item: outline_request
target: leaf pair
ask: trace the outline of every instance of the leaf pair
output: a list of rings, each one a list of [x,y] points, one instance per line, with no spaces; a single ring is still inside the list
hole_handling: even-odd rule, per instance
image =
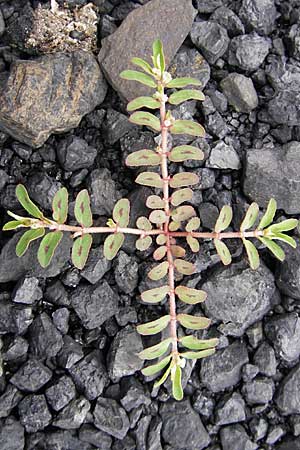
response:
[[[116,227],[125,228],[127,227],[129,222],[130,206],[128,199],[119,199],[113,209],[113,220]],[[116,255],[124,242],[125,238],[124,233],[116,231],[107,237],[104,242],[104,255],[108,260],[112,260]]]

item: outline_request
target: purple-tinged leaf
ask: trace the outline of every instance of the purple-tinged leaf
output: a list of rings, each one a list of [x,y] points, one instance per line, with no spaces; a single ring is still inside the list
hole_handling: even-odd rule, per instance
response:
[[[137,330],[139,334],[144,335],[152,335],[156,334],[160,332],[167,327],[170,321],[170,315],[165,315],[156,320],[143,324],[137,326]]]
[[[129,120],[130,122],[135,124],[149,127],[155,131],[160,132],[161,130],[161,125],[159,119],[151,113],[147,112],[139,111],[141,112],[135,112],[130,116]]]
[[[194,217],[190,219],[186,226],[186,231],[191,232],[197,230],[200,226],[201,222],[199,217]]]
[[[232,260],[230,252],[228,248],[224,242],[218,239],[214,239],[214,244],[218,254],[221,260],[224,265],[228,265],[230,264]]]
[[[170,287],[166,285],[164,286],[163,286],[145,291],[141,294],[141,297],[144,302],[152,304],[162,302],[160,301],[164,300],[170,289]]]
[[[148,218],[143,216],[142,216],[137,219],[136,224],[137,228],[146,231],[150,231],[152,228],[152,226]]]
[[[171,94],[168,101],[172,104],[174,105],[178,105],[184,102],[189,100],[193,100],[204,101],[205,97],[202,91],[192,89],[188,89],[186,90],[182,90],[175,92]]]
[[[200,249],[200,245],[198,240],[195,238],[191,236],[187,236],[186,239],[187,242],[192,252],[197,253],[198,253]]]
[[[22,235],[17,244],[16,249],[16,254],[19,258],[20,257],[25,254],[31,242],[39,238],[43,237],[45,233],[45,229],[43,228],[39,228],[37,229],[31,229],[27,231]]]
[[[194,305],[205,301],[207,297],[206,291],[189,288],[185,286],[178,286],[175,288],[175,292],[178,296],[180,300],[188,304]]]
[[[196,215],[196,213],[193,207],[188,205],[183,205],[185,206],[180,206],[174,210],[172,211],[171,216],[173,220],[177,222],[181,222],[187,220]]]
[[[114,233],[108,236],[107,236],[104,242],[104,255],[106,259],[111,260],[115,257],[121,247],[123,243],[125,238],[123,233]]]
[[[75,202],[75,206],[74,211],[75,217],[79,224],[83,227],[91,227],[93,223],[92,215],[90,205],[90,198],[87,190],[85,189],[81,191],[80,191],[77,196]]]
[[[130,102],[129,102],[127,106],[127,110],[131,112],[141,108],[145,107],[149,109],[159,109],[160,107],[160,102],[156,99],[152,97],[145,96],[141,96],[136,98]]]
[[[40,264],[43,268],[46,268],[50,263],[55,251],[63,236],[63,232],[61,231],[55,231],[49,233],[44,236],[40,244],[38,251],[37,257]]]
[[[145,150],[140,150],[129,154],[126,160],[126,165],[129,166],[135,167],[142,166],[155,166],[160,164],[161,160],[161,159],[160,155],[156,152],[152,150],[151,150],[143,149]]]
[[[158,261],[164,258],[167,252],[167,247],[165,246],[160,246],[154,251],[153,256],[154,260]]]
[[[231,206],[228,205],[224,205],[221,210],[218,218],[215,225],[215,232],[218,233],[226,229],[230,225],[232,218],[233,215]]]
[[[196,330],[203,329],[207,328],[210,324],[211,320],[205,317],[199,316],[194,316],[186,314],[179,314],[178,316],[177,314],[177,319],[181,325],[185,327],[186,328]]]
[[[185,336],[179,339],[180,344],[181,344],[185,347],[191,350],[203,350],[217,346],[219,342],[219,339],[215,338],[204,340],[197,339],[195,336],[191,335],[187,336]]]
[[[205,131],[204,129],[199,123],[187,120],[175,120],[174,124],[170,127],[170,130],[171,134],[185,134],[193,136],[204,137],[205,137]]]
[[[43,214],[39,209],[32,201],[29,197],[28,193],[26,189],[22,184],[18,184],[16,188],[16,195],[18,199],[18,200],[25,210],[34,217],[39,219],[43,219]]]
[[[182,274],[185,275],[190,275],[194,273],[195,269],[195,265],[187,261],[185,261],[181,259],[175,259],[174,261],[174,265],[177,271]]]
[[[143,350],[142,352],[138,353],[139,358],[145,360],[152,360],[160,357],[164,355],[167,351],[172,341],[172,338],[167,338],[159,343]]]
[[[118,200],[114,207],[113,212],[113,219],[118,226],[122,228],[126,228],[128,226],[129,220],[130,207],[130,203],[128,199],[121,199],[119,200]]]
[[[152,280],[156,281],[162,279],[168,272],[169,263],[166,261],[163,262],[157,265],[148,273],[148,277]]]
[[[138,176],[135,181],[138,185],[139,184],[152,187],[162,188],[163,186],[163,181],[159,174],[154,172],[143,172],[138,175]]]
[[[199,182],[199,177],[195,174],[191,172],[184,172],[176,174],[171,178],[170,183],[170,187],[173,188],[188,186],[198,184]]]
[[[173,257],[178,258],[184,257],[186,253],[185,249],[182,247],[178,245],[171,245],[170,248],[171,252]]]
[[[81,270],[83,269],[86,263],[90,250],[92,243],[92,235],[90,234],[84,234],[76,239],[73,244],[72,251],[72,261],[75,267],[76,267]]]
[[[194,85],[199,86],[201,85],[201,83],[198,79],[194,78],[186,77],[179,77],[181,78],[176,78],[170,81],[167,85],[168,88],[183,88],[187,86],[190,86]]]
[[[188,160],[203,160],[204,158],[204,153],[197,147],[196,147],[189,145],[182,145],[172,149],[172,150],[168,157],[170,161],[175,162],[180,162]]]
[[[53,199],[52,204],[53,214],[53,218],[56,222],[60,224],[64,224],[66,222],[68,211],[68,193],[67,189],[64,187],[57,191]]]
[[[154,88],[156,88],[156,84],[154,80],[149,76],[138,71],[132,70],[126,70],[120,73],[120,78],[131,81],[136,81],[147,86]]]
[[[172,193],[171,198],[171,204],[174,206],[178,206],[184,202],[187,201],[191,201],[193,196],[193,191],[189,188],[185,188],[176,191]]]
[[[155,209],[164,208],[165,204],[163,199],[157,195],[151,195],[147,198],[146,202],[146,206],[151,209]]]
[[[137,250],[142,251],[144,251],[148,249],[152,244],[152,240],[151,236],[144,236],[146,237],[142,237],[136,240],[136,243],[135,243]]]

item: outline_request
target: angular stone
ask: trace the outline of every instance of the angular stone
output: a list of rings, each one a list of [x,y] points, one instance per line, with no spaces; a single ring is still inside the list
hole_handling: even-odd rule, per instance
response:
[[[28,392],[36,392],[50,380],[52,376],[52,371],[45,366],[39,361],[34,359],[30,359],[11,377],[10,382],[21,390]]]
[[[89,402],[84,397],[80,397],[72,401],[58,414],[56,418],[53,422],[53,425],[59,428],[70,430],[71,429],[76,429],[80,427],[84,421],[89,410],[91,406]]]
[[[108,383],[108,378],[106,370],[101,360],[101,353],[96,350],[87,355],[80,361],[74,365],[69,369],[70,374],[78,390],[83,393],[88,400],[93,400],[103,393],[104,388]]]
[[[196,0],[196,6],[199,13],[207,14],[208,13],[212,13],[214,10],[222,5],[222,0]]]
[[[85,444],[74,435],[74,432],[65,430],[60,430],[55,432],[48,432],[43,435],[43,439],[39,444],[41,450],[59,449],[74,450],[91,450],[91,446],[89,444]]]
[[[57,148],[57,153],[58,159],[60,163],[64,170],[72,172],[84,168],[88,168],[93,165],[95,159],[97,155],[97,149],[88,145],[88,143],[83,139],[79,137],[75,136],[68,136],[66,139],[60,142]]]
[[[53,132],[65,132],[78,126],[83,116],[91,111],[104,100],[107,90],[107,86],[99,67],[92,53],[81,51],[76,51],[69,54],[58,53],[51,55],[46,55],[34,60],[19,60],[14,63],[0,96],[0,128],[16,139],[33,147],[40,147]]]
[[[260,373],[267,376],[271,377],[275,375],[276,371],[277,363],[274,350],[267,342],[263,342],[260,346],[255,353],[254,358],[254,362],[259,368]]]
[[[210,21],[194,22],[191,32],[191,37],[192,41],[195,45],[201,52],[210,64],[214,64],[217,60],[223,56],[227,49],[228,45],[230,41],[228,37],[226,29],[217,23]]]
[[[266,378],[257,378],[248,382],[243,385],[242,392],[245,398],[248,405],[263,405],[268,404],[272,400],[275,388],[273,380]]]
[[[23,394],[14,386],[10,384],[9,383],[5,391],[0,397],[0,418],[7,417],[10,413],[18,404],[23,397]]]
[[[268,103],[268,112],[270,117],[275,124],[284,124],[289,126],[293,126],[300,125],[300,97],[299,92],[287,91],[281,91],[274,96]]]
[[[132,130],[136,126],[129,121],[127,116],[111,108],[109,108],[107,112],[105,120],[102,127],[103,133],[109,145],[113,145],[121,139],[124,135]]]
[[[268,58],[268,64],[265,71],[268,79],[272,87],[277,91],[291,91],[297,93],[300,89],[300,67],[293,63],[287,62],[284,58],[277,56],[273,55]]]
[[[85,424],[83,425],[82,425],[79,431],[79,439],[83,442],[87,442],[85,443],[91,444],[100,450],[109,450],[111,447],[112,443],[112,439],[108,434],[101,431],[90,425],[86,424]]]
[[[12,295],[12,299],[15,303],[32,304],[41,299],[43,295],[41,288],[39,286],[39,280],[34,277],[29,277],[20,281],[15,288]]]
[[[186,0],[183,4],[182,0],[153,0],[140,7],[130,13],[122,23],[115,33],[102,40],[102,46],[99,56],[100,64],[108,79],[116,91],[127,100],[131,100],[136,97],[142,95],[149,95],[150,89],[140,84],[124,80],[119,77],[120,71],[134,67],[130,64],[131,57],[139,57],[148,60],[152,52],[152,44],[155,39],[161,39],[163,43],[167,66],[168,66],[190,30],[196,13],[190,0]],[[172,34],[172,39],[167,38]],[[150,22],[151,27],[147,26]]]
[[[244,26],[239,17],[229,8],[225,6],[221,6],[212,13],[210,19],[217,22],[226,29],[229,36],[233,37],[240,34],[244,34],[245,31]]]
[[[0,422],[0,436],[1,450],[24,450],[25,442],[24,429],[20,422],[13,418],[9,418],[5,420],[7,421]]]
[[[30,433],[34,433],[38,431],[43,429],[50,424],[52,417],[47,405],[47,403],[44,395],[28,395],[19,403],[18,408],[20,419],[21,424],[25,427],[26,432]]]
[[[124,378],[121,383],[121,387],[123,395],[121,399],[121,404],[125,409],[128,412],[138,408],[142,405],[148,406],[152,403],[150,397],[146,395],[145,390],[141,383],[132,377],[128,378]]]
[[[194,449],[201,450],[207,447],[210,442],[210,438],[198,414],[191,407],[189,400],[184,400],[180,402],[169,401],[161,404],[159,412],[162,419],[162,437],[166,443],[170,445],[172,448],[180,450],[190,450]]]
[[[111,216],[113,208],[118,198],[119,198],[117,192],[116,188],[115,183],[112,179],[110,171],[106,168],[102,169],[94,169],[89,177],[88,184],[91,197],[91,207],[94,214]]]
[[[290,29],[288,35],[288,40],[289,46],[288,48],[290,55],[294,57],[295,59],[300,60],[300,45],[299,41],[300,35],[300,28],[299,24],[294,24]]]
[[[105,398],[99,397],[98,399],[93,413],[94,417],[94,425],[99,429],[118,439],[123,439],[126,435],[129,429],[129,420],[125,410],[114,400],[109,398]]]
[[[241,367],[248,362],[248,355],[246,346],[238,341],[237,340],[223,350],[218,351],[217,354],[203,360],[200,372],[200,377],[203,384],[213,392],[219,392],[225,389],[236,385],[241,379]]]
[[[242,425],[237,424],[221,428],[220,435],[223,450],[258,450],[258,444],[252,442]]]
[[[251,149],[246,152],[244,184],[243,189],[246,195],[257,202],[262,207],[266,207],[270,198],[275,198],[277,202],[277,208],[282,209],[288,214],[296,214],[300,212],[300,205],[299,201],[300,193],[300,161],[299,156],[300,146],[300,142],[294,141],[284,145],[280,148],[272,149],[268,148],[256,149]]]
[[[206,162],[206,167],[220,169],[229,169],[236,170],[240,169],[241,165],[239,157],[236,151],[231,145],[227,145],[224,141],[217,141],[212,148],[208,159]]]
[[[112,263],[104,257],[103,245],[91,250],[87,262],[84,268],[80,274],[84,278],[92,284],[97,283],[101,279],[102,279],[106,272],[110,270]]]
[[[272,307],[271,299],[274,294],[275,290],[274,276],[271,272],[265,265],[261,264],[257,271],[254,271],[238,263],[231,265],[228,269],[221,268],[215,271],[207,281],[202,286],[203,290],[207,292],[207,298],[205,304],[205,309],[209,317],[224,322],[229,334],[236,336],[241,336],[248,327],[262,318]]]
[[[253,71],[259,68],[265,59],[269,52],[271,44],[269,39],[259,36],[254,32],[252,33],[235,37],[232,39],[229,48],[229,54],[228,61],[230,65],[234,66],[246,71]]]
[[[136,355],[143,350],[143,347],[141,338],[134,328],[128,326],[118,332],[108,352],[108,372],[110,377],[113,382],[117,382],[121,377],[132,375],[143,367],[143,361]]]
[[[85,328],[90,329],[98,328],[100,326],[117,312],[118,308],[118,302],[119,298],[117,294],[114,292],[106,281],[102,281],[97,286],[80,286],[71,294],[71,303],[76,313],[81,320]]]
[[[53,322],[55,326],[62,334],[66,334],[68,332],[69,324],[70,311],[66,308],[60,308],[53,312],[52,315]]]
[[[230,398],[218,405],[216,412],[216,419],[217,425],[225,425],[243,421],[246,420],[245,403],[242,397],[239,393],[234,392]]]
[[[258,97],[251,78],[245,77],[244,75],[236,73],[231,73],[221,81],[220,85],[224,94],[227,97],[228,101],[234,108],[238,112],[243,112],[248,113],[254,109],[258,106]]]
[[[32,311],[32,307],[23,307],[14,305],[10,302],[2,301],[0,303],[0,334],[12,333],[20,335],[25,333],[32,322],[33,318]]]
[[[288,375],[282,380],[278,389],[276,393],[275,401],[278,408],[283,415],[300,414],[300,388],[299,390],[300,382],[300,366],[298,365],[292,369]]]
[[[247,31],[252,31],[254,30],[258,32],[266,35],[270,34],[273,30],[275,26],[275,21],[278,16],[278,14],[273,0],[243,0],[239,13],[240,18],[242,19],[246,26]]]
[[[0,36],[2,36],[5,30],[5,24],[3,16],[2,11],[0,11]]]
[[[77,342],[73,340],[70,336],[66,335],[63,339],[63,346],[58,355],[57,356],[58,362],[60,366],[65,368],[68,369],[71,367],[84,356],[82,346]]]
[[[76,395],[76,391],[75,386],[71,379],[67,376],[62,376],[58,381],[47,389],[45,393],[48,402],[55,411],[58,411],[65,407]]]
[[[286,257],[282,264],[278,265],[276,272],[276,279],[280,292],[285,295],[300,300],[300,248],[298,247],[294,249],[287,246],[285,248],[285,253]]]
[[[125,252],[121,251],[118,254],[114,272],[115,272],[115,279],[120,290],[121,291],[128,294],[133,293],[137,286],[138,282],[138,264],[136,260],[129,256]]]
[[[291,362],[296,360],[300,354],[300,320],[297,313],[293,312],[288,314],[276,315],[269,319],[265,324],[265,332],[267,337],[273,345],[277,354],[286,362]]]
[[[63,341],[61,333],[57,329],[49,317],[46,313],[43,313],[35,319],[30,327],[29,331],[29,335],[30,349],[32,353],[40,359],[44,359],[55,356],[63,346]]]
[[[194,48],[189,48],[185,46],[182,46],[173,59],[169,68],[172,77],[184,77],[189,76],[198,79],[201,83],[201,90],[203,90],[208,82],[210,78],[210,66],[198,50]]]

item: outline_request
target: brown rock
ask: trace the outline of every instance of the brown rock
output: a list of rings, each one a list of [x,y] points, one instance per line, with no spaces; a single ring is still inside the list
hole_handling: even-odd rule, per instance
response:
[[[152,0],[145,5],[138,8],[130,13],[115,33],[102,40],[102,48],[98,57],[102,68],[111,84],[119,93],[125,99],[130,100],[140,95],[148,94],[151,92],[149,88],[138,83],[123,80],[119,77],[120,71],[130,68],[134,68],[130,62],[132,57],[139,57],[150,61],[149,57],[152,53],[152,44],[155,39],[159,38],[163,41],[167,67],[191,29],[196,12],[192,5],[192,0]]]
[[[10,73],[5,82],[1,83],[0,94],[0,130],[6,132],[16,139],[33,147],[40,147],[52,133],[66,132],[78,126],[83,116],[91,111],[104,100],[107,89],[107,85],[97,62],[92,53],[81,51],[77,51],[69,54],[60,53],[43,56],[35,60],[24,61],[20,60],[13,64]]]

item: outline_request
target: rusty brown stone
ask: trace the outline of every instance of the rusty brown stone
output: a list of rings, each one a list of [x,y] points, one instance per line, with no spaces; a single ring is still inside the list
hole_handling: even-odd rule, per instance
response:
[[[150,89],[138,83],[122,80],[119,76],[121,71],[129,68],[133,69],[135,67],[130,63],[131,57],[139,57],[149,61],[149,54],[152,54],[152,44],[155,39],[161,39],[163,43],[167,66],[168,66],[191,29],[196,12],[192,5],[192,0],[153,0],[131,12],[123,22],[116,32],[102,40],[102,47],[98,57],[102,68],[108,80],[124,99],[131,100],[140,95],[149,95]]]
[[[103,102],[107,89],[107,85],[96,59],[91,52],[78,51],[68,54],[59,53],[51,55],[46,55],[34,60],[20,60],[13,64],[5,83],[1,83],[0,94],[0,129],[9,134],[14,138],[33,147],[40,147],[52,133],[66,132],[78,126],[83,116],[95,109],[95,107]]]

